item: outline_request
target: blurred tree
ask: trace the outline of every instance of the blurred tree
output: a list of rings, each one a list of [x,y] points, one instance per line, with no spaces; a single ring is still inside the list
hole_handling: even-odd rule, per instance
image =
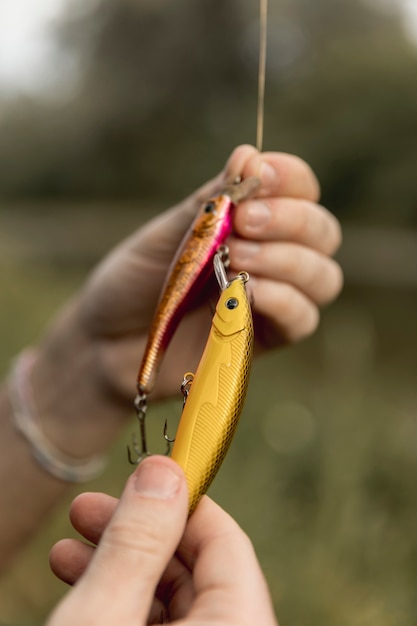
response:
[[[292,73],[285,86],[283,97],[272,87],[274,94],[267,102],[278,102],[278,107],[267,123],[282,140],[284,147],[302,155],[313,164],[322,182],[325,202],[339,213],[364,220],[369,216],[373,222],[417,224],[417,186],[412,173],[417,165],[417,119],[414,113],[417,106],[417,86],[412,78],[417,68],[417,52],[415,46],[405,37],[402,24],[397,13],[375,13],[364,5],[340,1],[332,3],[320,0],[319,13],[324,19],[314,21],[314,27],[308,28],[306,21],[310,14],[307,5],[297,17],[307,40],[303,57],[299,62],[299,72]],[[292,120],[291,125],[283,128],[280,120]]]
[[[0,155],[0,196],[11,198],[30,197],[137,198],[171,202],[217,171],[234,144],[254,141],[255,129],[257,69],[257,7],[247,1],[225,0],[177,0],[176,4],[159,1],[103,0],[90,15],[68,17],[57,32],[63,45],[80,56],[83,70],[80,88],[72,99],[59,106],[44,102],[18,102],[2,117]],[[417,164],[417,120],[416,49],[406,37],[398,12],[381,12],[359,0],[288,0],[270,7],[265,147],[296,152],[310,161],[320,176],[325,192],[324,201],[337,213],[384,223],[417,223],[415,168]]]

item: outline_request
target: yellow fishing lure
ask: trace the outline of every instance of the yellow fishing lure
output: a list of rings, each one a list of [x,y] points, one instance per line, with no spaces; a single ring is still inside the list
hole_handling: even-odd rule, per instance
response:
[[[248,384],[253,352],[253,319],[245,285],[249,277],[244,271],[228,283],[220,258],[215,256],[215,268],[222,292],[216,307],[209,336],[201,359],[196,372],[193,377],[181,417],[171,456],[183,469],[187,477],[190,513],[194,510],[201,497],[207,490],[215,476],[227,452],[236,429],[243,406]]]

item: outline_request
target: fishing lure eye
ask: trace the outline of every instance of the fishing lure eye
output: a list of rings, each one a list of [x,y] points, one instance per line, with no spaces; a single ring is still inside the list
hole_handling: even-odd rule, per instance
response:
[[[238,299],[234,298],[230,298],[226,301],[225,305],[228,309],[232,310],[235,309],[239,306],[239,302]]]
[[[205,213],[212,213],[214,212],[216,207],[216,203],[212,201],[210,201],[205,205],[204,210]]]

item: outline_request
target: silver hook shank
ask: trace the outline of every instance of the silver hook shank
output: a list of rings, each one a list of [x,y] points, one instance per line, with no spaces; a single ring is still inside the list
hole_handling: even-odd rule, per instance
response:
[[[220,254],[216,253],[213,258],[213,263],[215,275],[221,291],[223,291],[228,287],[229,283],[226,272],[225,267]]]

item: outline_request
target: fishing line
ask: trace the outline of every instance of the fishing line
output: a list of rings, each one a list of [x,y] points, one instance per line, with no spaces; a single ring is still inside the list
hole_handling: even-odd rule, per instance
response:
[[[267,26],[268,0],[260,0],[260,15],[259,19],[260,27],[259,38],[260,42],[259,51],[258,87],[257,123],[256,146],[259,151],[262,151],[263,144],[264,122],[265,85],[266,66],[267,46]]]

